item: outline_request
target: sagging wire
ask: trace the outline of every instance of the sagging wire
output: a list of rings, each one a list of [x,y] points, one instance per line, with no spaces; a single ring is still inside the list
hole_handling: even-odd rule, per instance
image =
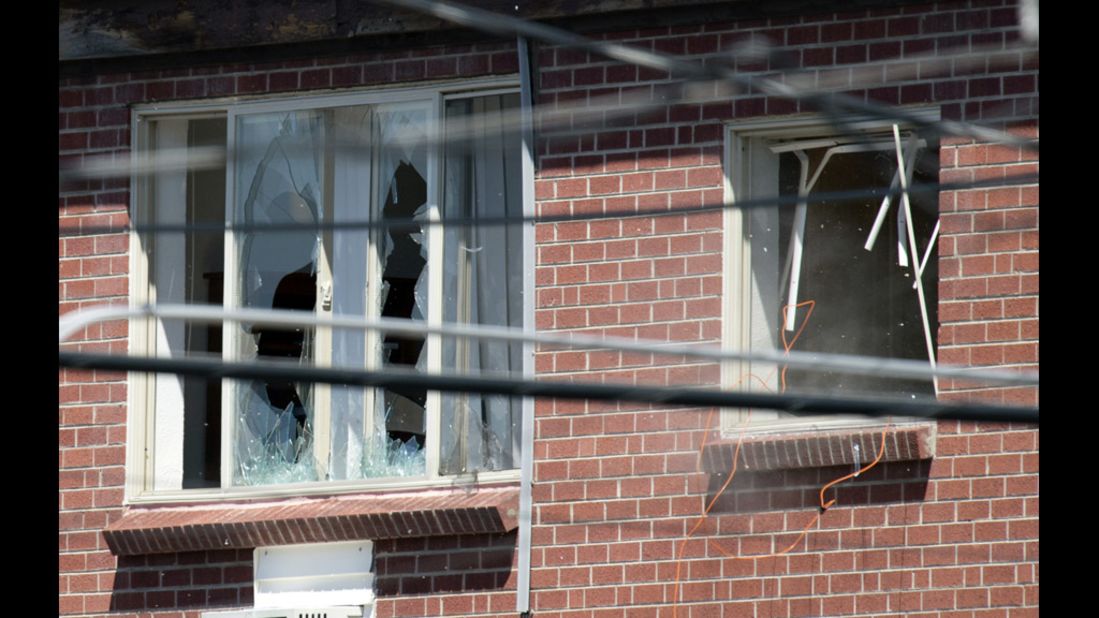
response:
[[[730,209],[750,209],[797,205],[801,200],[808,204],[856,199],[894,197],[917,193],[933,193],[1038,184],[1039,173],[1027,173],[977,180],[911,184],[905,190],[900,187],[870,187],[861,189],[813,193],[801,198],[796,195],[779,195],[691,206],[655,209],[619,209],[596,212],[548,215],[501,216],[476,218],[470,217],[443,217],[422,221],[409,218],[366,220],[299,222],[241,223],[208,222],[204,223],[162,224],[91,225],[59,229],[59,237],[67,237],[130,232],[143,233],[173,233],[227,231],[246,233],[265,231],[276,232],[310,230],[349,230],[360,229],[413,230],[418,231],[420,227],[450,226],[455,227],[480,225],[485,226],[568,223],[616,218],[620,219],[650,217],[685,216],[718,212]]]
[[[837,497],[825,503],[825,493],[829,488],[858,476],[868,471],[877,465],[884,455],[887,433],[892,424],[882,428],[881,441],[877,455],[873,461],[862,468],[853,472],[833,480],[821,487],[819,494],[819,509],[804,527],[795,539],[786,547],[776,552],[765,554],[741,555],[735,554],[729,551],[716,539],[709,539],[708,545],[726,557],[735,560],[755,560],[776,557],[789,553],[805,538],[809,531],[820,519],[826,511],[836,503]]]
[[[427,324],[417,320],[385,318],[375,319],[344,315],[321,316],[301,311],[245,308],[229,309],[214,305],[161,304],[132,307],[120,305],[100,305],[68,313],[59,320],[59,345],[92,323],[121,319],[176,319],[217,324],[224,321],[271,326],[346,328],[379,330],[391,334],[415,336],[430,335],[530,343],[574,349],[610,349],[619,351],[690,357],[716,361],[773,362],[804,369],[827,370],[860,375],[924,379],[938,376],[1013,385],[1038,385],[1040,376],[1035,372],[1001,370],[939,365],[934,370],[922,361],[813,352],[755,350],[748,352],[721,349],[717,346],[577,334],[528,332],[520,328],[455,323]]]
[[[553,397],[582,400],[623,401],[671,406],[747,408],[752,407],[783,411],[796,415],[860,415],[872,417],[904,416],[927,419],[1039,424],[1039,408],[999,404],[900,400],[888,397],[843,397],[832,395],[798,395],[732,391],[701,387],[658,387],[639,384],[580,381],[562,381],[476,375],[461,375],[399,371],[395,369],[371,370],[343,367],[303,367],[296,364],[261,361],[244,362],[189,358],[135,357],[114,354],[58,352],[59,368],[165,373],[171,373],[211,380],[220,379],[298,381],[365,387],[430,390],[444,392],[493,394],[520,397]]]

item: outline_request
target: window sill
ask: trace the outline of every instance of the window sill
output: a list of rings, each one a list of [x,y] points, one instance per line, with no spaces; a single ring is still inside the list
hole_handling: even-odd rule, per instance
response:
[[[856,465],[853,444],[859,444],[860,464],[865,465],[875,458],[880,447],[881,428],[862,427],[828,432],[803,432],[749,436],[744,438],[740,454],[742,469],[759,470],[774,470]],[[927,424],[898,426],[888,431],[882,462],[927,460],[934,457],[934,426]],[[703,452],[703,468],[708,473],[727,473],[739,439],[733,437],[708,443]]]
[[[243,549],[265,546],[370,539],[382,539],[509,532],[518,526],[519,487],[510,484],[506,486],[480,487],[471,492],[464,488],[395,493],[367,494],[184,506],[128,507],[122,517],[102,532],[114,555],[137,555],[221,549]]]

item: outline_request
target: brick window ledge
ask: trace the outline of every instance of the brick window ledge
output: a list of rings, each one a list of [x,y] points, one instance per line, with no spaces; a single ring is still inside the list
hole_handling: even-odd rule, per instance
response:
[[[746,436],[741,447],[740,462],[741,469],[756,470],[775,470],[838,466],[853,466],[855,462],[853,444],[859,444],[862,464],[867,464],[875,458],[879,449],[882,432],[880,428],[864,427],[855,429],[793,432],[789,433]],[[934,434],[932,425],[923,424],[895,427],[886,433],[886,447],[881,462],[926,460],[934,457]],[[703,453],[703,469],[710,473],[725,473],[729,470],[738,439],[734,437],[721,439],[707,444]]]
[[[471,492],[466,489],[431,490],[245,502],[160,506],[130,506],[121,517],[102,532],[108,545],[114,555],[137,555],[294,544],[367,539],[383,539],[509,532],[518,526],[519,487],[509,486],[483,487]]]

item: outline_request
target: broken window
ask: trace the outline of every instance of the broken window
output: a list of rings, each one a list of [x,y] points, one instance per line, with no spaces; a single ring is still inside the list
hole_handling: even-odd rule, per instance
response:
[[[937,252],[938,195],[933,192],[911,193],[907,204],[901,196],[883,197],[881,191],[904,185],[936,183],[938,174],[938,144],[900,130],[895,136],[885,127],[844,136],[810,130],[733,133],[730,179],[736,195],[751,199],[778,195],[798,197],[796,205],[760,207],[732,213],[735,264],[730,280],[735,307],[731,327],[734,343],[747,349],[831,353],[921,360],[934,359],[937,324]],[[766,363],[731,363],[725,379],[748,389],[776,392],[934,396],[932,380],[907,380],[782,367]],[[778,418],[774,413],[757,412],[752,423]],[[898,137],[903,165],[897,162]]]
[[[399,95],[348,97],[320,106],[309,101],[245,104],[205,117],[153,117],[142,135],[144,151],[208,144],[234,146],[226,168],[181,174],[157,174],[145,199],[148,216],[158,222],[186,222],[303,225],[301,229],[222,231],[142,240],[150,262],[148,301],[223,303],[229,307],[290,310],[313,314],[522,326],[524,273],[522,229],[516,226],[433,228],[426,223],[441,216],[492,217],[521,214],[518,135],[497,130],[507,114],[518,107],[518,95],[409,91]],[[518,399],[443,395],[417,388],[373,389],[272,380],[231,381],[207,384],[163,376],[145,383],[155,402],[151,491],[368,479],[424,478],[517,468],[521,415]],[[294,327],[228,323],[224,330],[158,323],[153,347],[164,356],[205,352],[236,361],[278,361],[302,364],[401,371],[522,372],[521,346],[381,333],[345,328]],[[339,226],[354,221],[388,221],[399,225],[372,229]],[[454,130],[476,115],[478,131]],[[318,231],[316,223],[335,224]]]

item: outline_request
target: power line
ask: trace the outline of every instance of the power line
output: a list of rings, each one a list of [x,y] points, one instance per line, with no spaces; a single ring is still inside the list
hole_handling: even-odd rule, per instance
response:
[[[815,203],[869,198],[880,199],[888,195],[894,197],[906,194],[966,190],[1035,184],[1039,179],[1039,173],[1027,173],[979,180],[912,184],[905,190],[899,186],[812,193],[802,198],[795,194],[743,199],[730,203],[716,203],[670,209],[622,210],[556,215],[477,217],[443,217],[431,220],[402,218],[346,221],[322,221],[311,223],[227,223],[220,222],[171,224],[83,225],[73,230],[61,229],[58,235],[62,237],[114,233],[133,231],[141,233],[172,233],[217,231],[254,232],[266,231],[271,232],[372,229],[418,232],[424,227],[490,226],[520,224],[550,224],[618,218],[678,216],[716,212],[728,209],[751,209],[778,206],[793,206],[800,202]]]
[[[68,368],[165,373],[191,376],[210,380],[223,379],[264,380],[285,382],[298,381],[376,388],[431,390],[462,393],[484,393],[522,397],[542,397],[612,401],[625,401],[683,406],[775,409],[798,415],[842,415],[856,414],[874,417],[898,416],[930,419],[998,422],[1039,423],[1039,408],[972,403],[956,403],[936,401],[912,401],[893,398],[849,397],[737,392],[681,387],[661,387],[583,382],[559,382],[497,377],[461,376],[411,372],[389,368],[384,371],[313,367],[267,361],[233,362],[206,359],[137,357],[103,354],[59,352],[59,366]]]
[[[599,337],[526,331],[522,329],[488,325],[446,324],[435,325],[408,319],[369,319],[356,316],[321,316],[301,311],[257,309],[225,309],[215,306],[173,304],[141,307],[111,306],[92,307],[67,314],[59,321],[59,342],[63,342],[88,324],[130,317],[177,319],[211,323],[231,322],[296,327],[305,326],[378,331],[413,336],[433,335],[515,342],[525,342],[576,349],[602,349],[698,358],[714,361],[731,361],[777,363],[800,369],[827,370],[853,374],[918,379],[945,377],[1002,384],[1038,385],[1038,375],[1033,372],[1017,372],[950,366],[931,367],[927,362],[913,360],[792,351],[785,353],[767,350],[744,352],[691,343],[642,341],[617,337]]]

